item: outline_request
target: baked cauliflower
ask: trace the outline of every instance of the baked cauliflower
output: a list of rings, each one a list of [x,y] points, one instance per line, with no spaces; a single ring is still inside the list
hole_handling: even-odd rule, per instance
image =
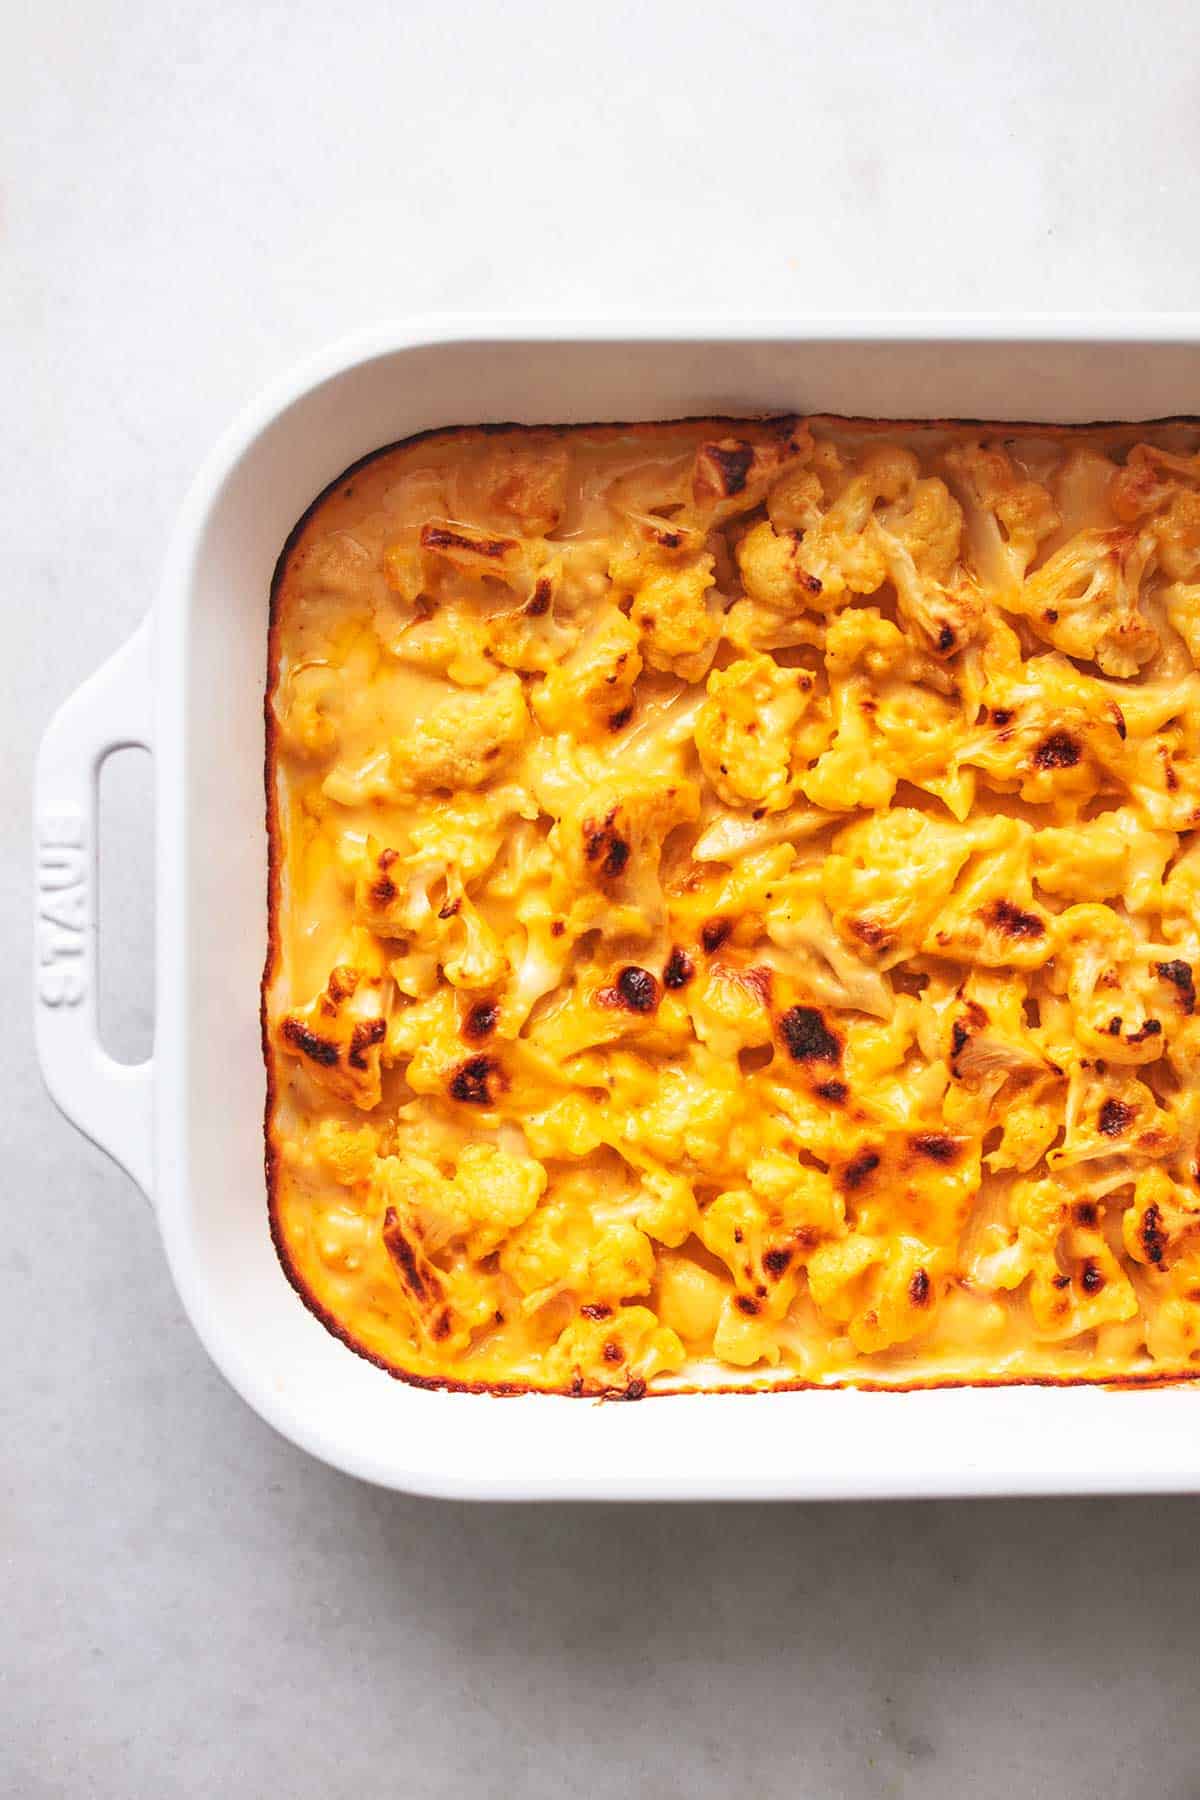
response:
[[[322,499],[290,539],[274,588],[270,709],[271,940],[265,994],[272,1230],[292,1283],[356,1349],[417,1381],[628,1399],[683,1384],[1188,1377],[1200,1367],[1200,437],[1185,420],[1139,431],[786,419],[436,433],[368,460]]]

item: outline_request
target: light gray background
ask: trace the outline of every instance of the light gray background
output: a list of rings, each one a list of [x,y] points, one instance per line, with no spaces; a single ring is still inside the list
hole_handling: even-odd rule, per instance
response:
[[[360,323],[416,311],[714,312],[1178,308],[1197,306],[1200,90],[1194,3],[822,4],[416,4],[0,4],[1,645],[8,669],[0,777],[4,1168],[0,1264],[0,1794],[14,1796],[547,1798],[574,1792],[678,1800],[724,1796],[1199,1796],[1200,1511],[1191,1500],[807,1508],[475,1509],[392,1498],[327,1471],[274,1438],[210,1369],[170,1290],[150,1211],[124,1178],[62,1124],[39,1088],[28,1029],[28,781],[35,740],[51,708],[126,635],[150,600],[167,532],[190,472],[235,408],[300,354]],[[145,1044],[151,1008],[144,784],[124,770],[109,827],[104,952],[120,1042]]]

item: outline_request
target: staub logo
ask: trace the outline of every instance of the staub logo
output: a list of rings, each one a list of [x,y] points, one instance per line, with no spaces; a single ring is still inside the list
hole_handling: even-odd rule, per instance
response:
[[[54,1007],[79,1005],[85,994],[85,948],[88,925],[88,892],[85,827],[82,816],[71,811],[42,816],[38,823],[38,995],[43,1004]]]

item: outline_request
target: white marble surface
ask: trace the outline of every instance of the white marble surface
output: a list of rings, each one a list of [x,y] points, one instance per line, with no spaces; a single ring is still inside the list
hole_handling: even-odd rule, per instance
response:
[[[174,508],[199,457],[236,405],[298,355],[356,324],[409,311],[631,312],[1173,308],[1197,305],[1198,43],[1191,0],[894,4],[624,5],[311,5],[47,0],[4,9],[1,69],[0,530],[7,686],[0,779],[5,1189],[0,1255],[0,1793],[20,1798],[402,1795],[411,1800],[601,1793],[672,1800],[740,1793],[828,1796],[1194,1796],[1200,1793],[1198,1514],[1193,1501],[759,1509],[474,1509],[395,1499],[330,1473],[274,1438],[209,1368],[171,1292],[148,1207],[50,1108],[31,1063],[26,972],[28,779],[35,739],[50,709],[125,636],[148,602]],[[132,881],[109,910],[103,942],[123,1042],[146,1040],[148,896]],[[127,798],[110,823],[112,863],[145,879],[142,817]]]

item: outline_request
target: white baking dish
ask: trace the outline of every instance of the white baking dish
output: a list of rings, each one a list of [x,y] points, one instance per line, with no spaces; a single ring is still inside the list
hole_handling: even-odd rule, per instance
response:
[[[54,1099],[153,1196],[171,1268],[186,1310],[217,1364],[247,1401],[289,1438],[344,1470],[396,1488],[460,1497],[567,1498],[833,1497],[1200,1489],[1200,1390],[1193,1386],[1119,1391],[1022,1387],[887,1394],[846,1391],[684,1395],[621,1406],[534,1395],[508,1399],[410,1388],[350,1353],[307,1312],[283,1276],[268,1233],[263,1167],[264,1083],[257,1004],[266,926],[263,699],[269,581],[285,536],[318,492],[355,458],[423,428],[488,421],[565,422],[795,409],[881,416],[1083,421],[1200,413],[1200,316],[1145,319],[813,321],[796,330],[781,325],[404,327],[365,335],[312,361],[249,409],[210,458],[186,501],[152,613],[130,642],[60,709],[42,743],[36,790],[40,911],[35,970],[38,1053]],[[95,773],[108,751],[131,742],[154,750],[157,800],[157,1024],[154,1061],[124,1069],[99,1049],[94,1007]]]

